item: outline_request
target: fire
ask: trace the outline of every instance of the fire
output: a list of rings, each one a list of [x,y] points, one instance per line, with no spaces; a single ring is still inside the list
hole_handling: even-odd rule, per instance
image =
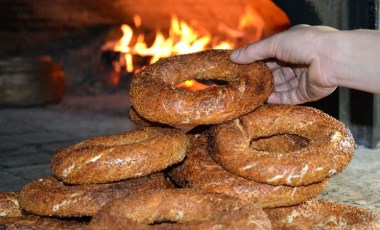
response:
[[[162,31],[158,30],[157,29],[154,41],[150,47],[145,40],[145,34],[139,34],[135,35],[136,39],[135,44],[130,44],[134,35],[133,30],[129,25],[123,24],[121,27],[123,34],[122,38],[116,43],[114,50],[124,54],[125,67],[128,72],[132,72],[134,68],[132,55],[147,56],[151,57],[150,63],[154,63],[161,58],[179,54],[183,54],[195,52],[211,48],[229,49],[233,48],[233,44],[226,41],[222,41],[212,44],[212,36],[209,34],[201,34],[196,32],[196,31],[183,21],[179,20],[176,16],[172,16],[170,29],[168,33],[169,37],[165,37]],[[134,16],[135,27],[141,27],[141,18],[138,16]]]
[[[132,27],[126,24],[121,25],[121,29],[123,33],[122,38],[113,46],[113,50],[121,53],[123,60],[114,63],[115,70],[120,72],[123,68],[128,72],[139,72],[138,66],[134,65],[134,57],[150,57],[149,63],[153,63],[162,58],[172,56],[178,54],[183,54],[195,52],[207,49],[233,49],[236,45],[236,40],[245,35],[247,27],[251,30],[250,33],[255,33],[255,41],[261,38],[264,26],[264,22],[256,11],[250,7],[247,7],[244,14],[240,18],[236,29],[230,28],[224,25],[219,25],[218,30],[224,35],[224,39],[220,36],[214,36],[206,31],[198,31],[190,26],[185,22],[179,19],[174,14],[171,18],[170,28],[166,35],[159,28],[155,32],[155,39],[149,46],[144,33],[138,32],[143,23],[140,16],[136,15],[133,17],[135,32]],[[183,87],[194,90],[206,88],[210,86],[191,80],[180,84],[176,87]]]
[[[183,88],[189,91],[193,91],[202,90],[210,87],[212,85],[207,85],[199,82],[195,80],[188,80],[184,82],[177,85],[176,88]]]

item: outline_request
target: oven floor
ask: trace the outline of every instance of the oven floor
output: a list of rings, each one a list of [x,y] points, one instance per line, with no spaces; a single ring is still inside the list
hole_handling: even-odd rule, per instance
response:
[[[66,97],[58,104],[53,105],[22,108],[0,108],[0,192],[9,191],[17,191],[32,180],[51,175],[50,162],[52,156],[59,148],[67,146],[93,136],[119,133],[136,128],[128,119],[129,98],[127,93],[118,93],[114,95],[71,97]],[[380,149],[374,150],[358,146],[355,151],[354,159],[344,171],[331,179],[328,186],[318,198],[336,202],[356,205],[380,212]]]

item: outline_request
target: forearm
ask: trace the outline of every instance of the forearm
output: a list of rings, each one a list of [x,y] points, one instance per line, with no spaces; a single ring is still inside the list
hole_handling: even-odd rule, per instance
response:
[[[330,59],[331,76],[334,80],[333,81],[339,86],[361,90],[376,93],[380,93],[380,32],[365,30],[354,30],[350,31],[341,31],[336,34],[335,38],[336,48],[329,51]]]

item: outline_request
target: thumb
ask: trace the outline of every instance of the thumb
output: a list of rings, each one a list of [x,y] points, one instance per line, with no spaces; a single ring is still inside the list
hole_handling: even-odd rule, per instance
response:
[[[247,64],[252,63],[256,61],[262,60],[275,57],[276,44],[274,41],[273,37],[269,37],[269,38],[256,42],[250,44],[246,46],[239,49],[235,50],[230,54],[230,58],[232,62],[239,64]]]

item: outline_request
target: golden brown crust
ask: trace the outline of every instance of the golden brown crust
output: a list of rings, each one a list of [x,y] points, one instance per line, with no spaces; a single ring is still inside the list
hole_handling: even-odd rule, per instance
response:
[[[216,124],[228,121],[250,112],[266,101],[273,89],[273,77],[269,68],[262,62],[257,62],[252,64],[242,65],[232,63],[229,59],[230,50],[208,50],[195,53],[175,56],[160,60],[153,64],[148,66],[138,73],[132,80],[130,93],[132,102],[134,107],[139,114],[150,121],[173,125],[187,124],[191,125],[210,124]],[[201,90],[190,92],[184,89],[174,87],[178,84],[191,79],[223,80],[230,83],[225,86],[216,86]]]
[[[146,127],[149,126],[163,126],[165,125],[156,122],[152,122],[144,118],[138,114],[136,110],[135,110],[133,106],[130,106],[128,113],[128,117],[133,123],[137,125]]]
[[[271,229],[271,225],[262,209],[258,209],[256,206],[248,204],[239,199],[220,194],[202,192],[186,189],[167,189],[163,190],[146,191],[123,198],[117,199],[107,205],[94,216],[89,225],[89,229],[104,229],[108,228],[117,229],[220,229]],[[153,225],[157,223],[166,221],[172,224],[161,224]]]
[[[291,134],[279,134],[273,136],[252,140],[250,144],[250,148],[260,151],[279,152],[289,152],[296,151],[305,147],[306,147],[309,142],[307,139],[300,136],[295,135]]]
[[[29,216],[16,217],[12,217],[0,218],[0,229],[19,230],[41,230],[39,229],[48,230],[80,230],[85,229],[86,225],[85,223],[81,223],[79,222],[52,218],[36,216],[29,215]]]
[[[19,204],[19,192],[6,192],[4,193],[0,193],[0,229],[28,229],[32,230],[35,229],[58,230],[66,230],[83,229],[87,224],[83,222],[79,222],[72,220],[65,220],[61,219],[49,218],[38,216],[32,215],[22,210]]]
[[[354,140],[350,132],[341,122],[318,110],[310,107],[285,105],[265,105],[245,116],[228,123],[217,126],[213,131],[213,150],[209,154],[227,170],[236,174],[256,181],[276,185],[288,185],[293,186],[306,185],[324,180],[342,171],[351,160],[354,152]],[[290,134],[299,136],[308,140],[306,147],[294,151],[286,152],[281,151],[275,152],[255,149],[250,147],[252,141],[273,136],[280,134]]]
[[[160,189],[170,187],[162,173],[156,173],[143,177],[135,178],[119,182],[107,184],[75,185],[66,185],[59,181],[53,177],[47,177],[37,180],[35,180],[25,186],[20,192],[19,198],[20,206],[27,211],[38,215],[67,217],[74,216],[92,216],[104,205],[114,199],[125,196],[138,191],[152,189]]]
[[[380,215],[370,210],[365,209],[353,206],[323,201],[312,200],[298,206],[269,209],[265,210],[272,222],[273,228],[281,230],[284,229],[304,230],[317,229],[354,229],[359,230],[376,229],[380,229]]]
[[[2,192],[4,193],[0,193],[0,217],[15,217],[22,216],[22,211],[21,211],[18,199],[18,193],[16,192]]]
[[[74,184],[103,183],[116,181],[125,179],[147,175],[151,173],[159,171],[173,164],[183,160],[188,144],[188,140],[186,135],[178,129],[151,127],[139,128],[123,134],[96,137],[86,140],[75,145],[64,148],[58,151],[52,158],[52,170],[55,176],[66,183]]]
[[[187,153],[187,157],[183,164],[173,169],[169,174],[173,181],[181,186],[204,190],[210,192],[214,192],[221,193],[242,199],[248,202],[254,203],[263,208],[285,206],[295,205],[301,203],[314,197],[320,193],[327,186],[327,181],[322,182],[306,186],[293,187],[287,186],[276,186],[257,182],[237,176],[225,170],[214,162],[208,154],[206,147],[206,136],[201,136],[194,140]]]

